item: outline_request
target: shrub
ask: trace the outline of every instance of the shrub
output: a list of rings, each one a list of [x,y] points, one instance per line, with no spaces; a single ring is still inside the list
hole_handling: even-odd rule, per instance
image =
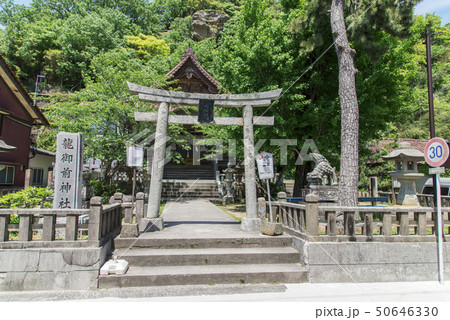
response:
[[[48,189],[44,188],[29,187],[29,188],[22,190],[18,192],[12,193],[7,194],[0,198],[0,208],[20,209],[21,208],[35,208],[40,206],[40,203],[44,201],[46,197],[53,195],[53,191]],[[17,215],[11,215],[11,223],[19,223]],[[46,201],[48,202],[44,202],[44,207],[51,207],[51,202]]]
[[[119,186],[115,184],[106,184],[102,181],[95,178],[90,180],[90,184],[92,185],[94,193],[95,196],[99,196],[102,197],[104,202],[107,202],[110,198],[112,196],[117,192],[124,192],[124,189]]]

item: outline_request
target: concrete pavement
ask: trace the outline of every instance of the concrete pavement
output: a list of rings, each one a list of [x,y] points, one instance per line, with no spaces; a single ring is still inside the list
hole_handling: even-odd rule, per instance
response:
[[[391,282],[389,283],[347,283],[313,284],[309,283],[295,284],[257,284],[205,285],[130,288],[102,289],[86,291],[50,291],[28,292],[0,292],[0,301],[68,301],[72,300],[83,301],[106,301],[143,302],[147,301],[156,302],[422,302],[450,302],[450,284],[441,285],[437,282]]]
[[[149,232],[143,234],[139,237],[145,239],[190,238],[220,238],[224,237],[233,238],[243,238],[249,235],[258,236],[260,232],[247,232],[240,230],[240,223],[209,201],[204,199],[198,199],[196,200],[181,200],[174,202],[168,202],[164,208],[161,216],[165,224],[165,229],[160,232]]]

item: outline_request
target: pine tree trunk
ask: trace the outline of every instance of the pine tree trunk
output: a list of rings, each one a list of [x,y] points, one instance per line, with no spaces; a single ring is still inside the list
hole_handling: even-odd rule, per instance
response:
[[[306,187],[307,181],[306,179],[307,173],[311,171],[313,167],[313,162],[309,161],[301,165],[296,165],[295,172],[295,179],[293,191],[293,197],[302,197],[302,190]]]
[[[331,27],[338,59],[339,67],[339,93],[341,108],[341,159],[339,189],[339,204],[342,206],[357,206],[357,195],[358,177],[359,169],[358,165],[359,159],[358,145],[359,137],[359,110],[356,92],[355,77],[357,71],[354,66],[354,59],[355,51],[350,47],[347,36],[344,18],[344,0],[333,0],[331,8]]]

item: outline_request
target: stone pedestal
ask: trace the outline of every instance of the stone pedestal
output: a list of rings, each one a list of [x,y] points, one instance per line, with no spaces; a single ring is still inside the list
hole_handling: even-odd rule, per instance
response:
[[[306,196],[311,194],[316,196],[320,199],[318,200],[336,203],[338,202],[339,187],[337,186],[323,185],[312,185],[307,188],[302,190],[302,195],[303,199],[306,199]]]
[[[241,222],[241,230],[246,231],[261,231],[262,226],[262,222],[261,219],[257,218],[243,218]]]
[[[223,199],[223,203],[226,204],[233,204],[234,202],[234,197],[231,195],[226,195]]]
[[[121,229],[120,237],[123,238],[129,238],[138,237],[139,235],[139,231],[138,224],[136,223],[123,223]]]
[[[274,236],[283,234],[283,228],[281,223],[268,222],[264,221],[263,220],[262,225],[261,232],[266,235]]]
[[[164,222],[162,218],[153,219],[145,218],[143,219],[142,219],[139,225],[139,232],[141,233],[145,232],[162,231],[164,228]]]
[[[396,205],[411,206],[420,206],[416,193],[415,181],[423,177],[423,174],[417,173],[408,173],[404,174],[391,174],[391,176],[399,181],[401,185],[396,201]]]

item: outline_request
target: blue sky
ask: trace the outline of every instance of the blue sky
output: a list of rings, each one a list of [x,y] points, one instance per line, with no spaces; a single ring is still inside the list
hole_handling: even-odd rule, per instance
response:
[[[427,13],[434,13],[442,17],[442,23],[445,24],[450,23],[450,0],[424,0],[416,6],[415,13],[423,15]],[[28,4],[32,2],[31,0],[15,0],[14,2],[18,4]]]

